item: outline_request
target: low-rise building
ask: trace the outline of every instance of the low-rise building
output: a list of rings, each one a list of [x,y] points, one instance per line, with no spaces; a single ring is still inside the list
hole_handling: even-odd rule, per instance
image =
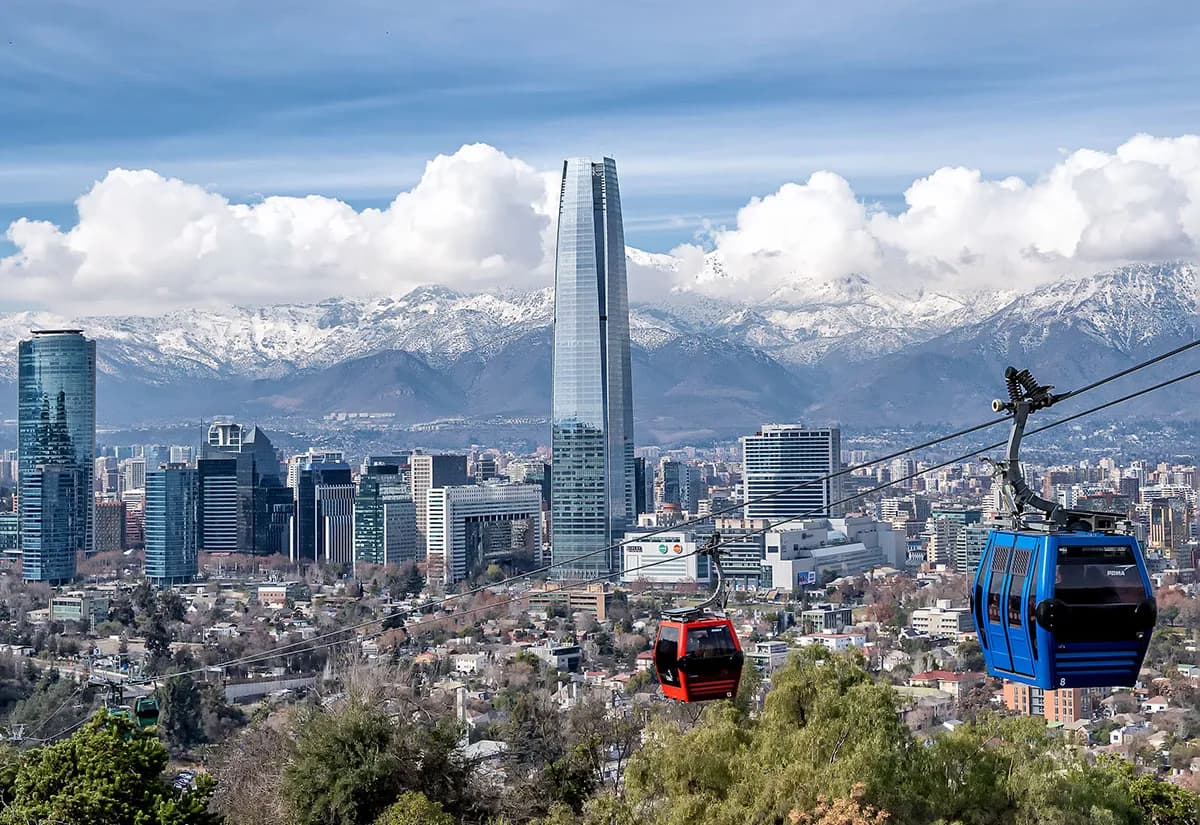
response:
[[[257,592],[258,600],[262,606],[272,609],[279,609],[285,607],[287,602],[302,599],[307,595],[307,589],[303,582],[287,582],[264,584],[259,586]]]
[[[975,632],[969,608],[963,607],[959,608],[951,607],[951,600],[938,600],[934,607],[917,609],[912,612],[911,623],[914,630],[926,633],[932,637],[959,639],[964,635]]]
[[[800,636],[800,644],[807,645],[819,644],[836,653],[855,648],[862,649],[866,643],[866,638],[865,634],[849,633],[823,633]]]
[[[109,615],[109,598],[105,595],[87,591],[70,591],[52,596],[49,603],[49,620],[54,621],[73,621],[89,627],[106,620]]]
[[[803,633],[808,634],[841,632],[845,627],[854,624],[852,607],[833,605],[819,605],[802,611],[800,617],[800,625]]]
[[[568,588],[554,582],[547,582],[544,586],[531,589],[527,592],[526,598],[531,609],[541,608],[562,607],[569,613],[580,611],[589,611],[594,613],[598,621],[606,621],[613,594],[603,583],[593,583],[583,587]]]
[[[791,653],[791,649],[786,642],[775,640],[762,642],[756,642],[752,650],[746,652],[746,658],[755,668],[760,673],[769,674],[774,672],[786,663]]]
[[[560,672],[579,672],[582,661],[582,648],[578,645],[553,645],[547,644],[542,646],[532,647],[528,651]]]
[[[933,670],[913,675],[908,681],[909,686],[924,687],[932,687],[949,694],[958,702],[972,688],[984,683],[984,674],[976,672],[954,672],[942,670]]]

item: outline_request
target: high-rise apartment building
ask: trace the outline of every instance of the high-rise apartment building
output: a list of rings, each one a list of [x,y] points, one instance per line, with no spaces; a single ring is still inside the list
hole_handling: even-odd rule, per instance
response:
[[[560,197],[555,273],[555,314],[553,335],[551,525],[552,557],[559,577],[581,577],[616,571],[620,554],[609,545],[636,521],[636,510],[631,369],[625,248],[615,160],[607,158],[596,164],[585,158],[564,161]]]
[[[423,560],[427,557],[428,543],[428,522],[427,497],[429,490],[442,487],[468,485],[467,455],[430,455],[417,453],[410,457],[410,476],[411,494],[416,510],[416,551],[418,560]]]
[[[22,574],[26,580],[60,580],[74,577],[76,553],[92,553],[93,507],[93,480],[95,449],[95,342],[84,337],[79,329],[34,331],[32,338],[18,343],[18,426],[20,513],[23,552],[28,552]],[[43,482],[33,478],[49,467],[46,472],[54,476]],[[38,518],[56,518],[54,523],[35,524]]]
[[[776,523],[781,520],[836,515],[840,508],[837,503],[841,496],[840,478],[824,478],[840,468],[840,431],[835,428],[810,428],[794,424],[765,424],[757,434],[741,438],[743,454],[743,483],[746,502],[744,515],[748,519],[769,519]],[[754,503],[754,499],[771,496],[768,500]]]
[[[167,586],[191,581],[197,573],[197,550],[199,495],[198,470],[182,464],[168,464],[147,472],[145,506],[145,560],[146,576],[154,585]]]

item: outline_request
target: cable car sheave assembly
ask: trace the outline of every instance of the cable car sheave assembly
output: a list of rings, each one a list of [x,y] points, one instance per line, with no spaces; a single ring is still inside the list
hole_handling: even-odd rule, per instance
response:
[[[1142,550],[1123,515],[1067,508],[1038,496],[1026,483],[1020,467],[1019,450],[1029,413],[1049,407],[1068,396],[1051,393],[1052,386],[1039,385],[1029,371],[1009,367],[1005,374],[1009,401],[992,401],[993,411],[1013,414],[1005,458],[991,463],[1008,511],[1008,528],[991,530],[974,579],[969,604],[989,675],[1045,689],[1135,685],[1158,613]]]
[[[720,561],[720,533],[714,533],[699,553],[709,559],[717,577],[717,586],[709,598],[694,607],[664,611],[658,630],[653,654],[656,674],[665,697],[687,703],[736,697],[743,665],[744,656],[732,623],[724,614],[727,596]]]

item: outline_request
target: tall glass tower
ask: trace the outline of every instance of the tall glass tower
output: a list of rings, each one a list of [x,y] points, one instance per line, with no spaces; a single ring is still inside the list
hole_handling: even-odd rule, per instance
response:
[[[600,552],[636,520],[631,370],[626,266],[621,211],[615,161],[607,157],[597,164],[586,158],[564,161],[557,235],[553,369],[551,507],[552,558],[558,577],[579,578],[617,571],[619,552]]]
[[[18,425],[20,512],[23,539],[24,577],[28,580],[62,581],[74,577],[76,553],[91,554],[93,534],[93,480],[95,449],[95,342],[84,337],[79,329],[34,331],[31,339],[20,342],[18,350]]]

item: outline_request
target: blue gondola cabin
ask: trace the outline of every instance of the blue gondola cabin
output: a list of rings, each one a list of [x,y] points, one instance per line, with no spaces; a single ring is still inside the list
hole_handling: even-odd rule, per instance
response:
[[[971,595],[971,610],[988,671],[993,676],[1045,689],[1135,685],[1157,616],[1153,593],[1140,547],[1133,536],[1103,533],[1018,531],[994,530],[980,561]]]

